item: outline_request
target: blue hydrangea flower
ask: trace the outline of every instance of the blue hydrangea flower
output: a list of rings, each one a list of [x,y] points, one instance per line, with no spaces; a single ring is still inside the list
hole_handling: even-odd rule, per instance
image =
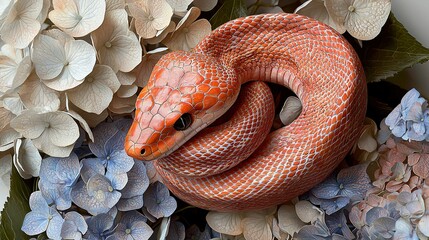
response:
[[[408,92],[403,97],[400,104],[386,117],[385,122],[391,131],[394,136],[399,137],[405,140],[412,140],[421,141],[426,139],[429,140],[429,112],[427,108],[428,105],[426,100],[420,96],[420,94],[417,90],[413,88]]]
[[[382,217],[373,221],[368,230],[370,238],[371,239],[392,239],[394,235],[395,231],[395,224],[396,220],[392,218],[388,217]]]
[[[121,196],[121,193],[115,189],[111,181],[105,176],[100,174],[96,174],[90,178],[86,184],[83,180],[78,182],[71,192],[71,196],[74,203],[78,206],[88,211],[90,214],[95,215],[108,212],[119,200]]]
[[[61,237],[64,239],[81,239],[83,234],[84,235],[87,231],[88,227],[86,222],[83,216],[80,214],[74,211],[66,213],[66,214],[64,218],[64,222],[61,229]]]
[[[325,220],[326,224],[330,231],[332,233],[341,235],[348,239],[355,239],[355,237],[347,224],[347,219],[344,213],[344,211],[337,211],[337,212],[331,215],[327,215],[325,216]]]
[[[185,239],[185,228],[184,224],[178,221],[172,221],[170,224],[166,238],[166,240],[170,240]]]
[[[143,207],[143,194],[149,186],[149,179],[146,171],[145,164],[141,161],[135,160],[134,166],[128,173],[128,182],[126,186],[120,191],[122,195],[120,200],[117,205],[118,209],[122,211],[128,211],[138,209]]]
[[[136,211],[129,211],[124,214],[121,218],[121,220],[116,227],[114,233],[105,240],[119,239],[130,240],[136,239],[143,240],[148,240],[153,233],[153,230],[146,223],[146,217],[140,213]]]
[[[70,193],[79,176],[80,171],[81,167],[77,155],[72,152],[69,157],[64,158],[50,157],[42,160],[40,172],[40,176],[39,187],[43,195],[48,201],[49,204],[54,203],[59,210],[65,210],[71,207],[71,200]]]
[[[310,192],[310,196],[309,200],[314,204],[318,205],[325,210],[327,214],[331,214],[343,208],[350,202],[361,200],[364,198],[365,194],[372,186],[371,181],[366,172],[367,164],[361,164],[342,169],[336,176],[332,175],[324,181],[313,188]]]
[[[311,192],[315,197],[323,199],[329,199],[341,196],[349,198],[352,201],[362,200],[364,198],[365,194],[372,186],[370,178],[366,172],[367,166],[366,164],[361,164],[353,166],[343,169],[341,169],[337,176],[333,176],[327,179],[323,182],[312,189]]]
[[[155,182],[149,186],[147,190],[144,194],[144,205],[149,213],[155,217],[158,218],[171,216],[177,207],[177,203],[175,199],[171,196],[169,190],[165,185],[160,182]]]
[[[36,235],[42,233],[46,231],[47,236],[51,239],[61,239],[61,228],[64,220],[54,207],[49,206],[47,202],[40,191],[34,191],[30,196],[29,204],[31,209],[31,211],[25,216],[21,230],[28,235]]]
[[[129,157],[126,153],[124,149],[124,143],[125,137],[127,133],[126,131],[131,124],[132,120],[128,119],[122,119],[109,123],[104,122],[98,125],[93,131],[95,142],[89,143],[89,147],[94,155],[101,160],[106,167],[108,172],[115,174],[119,174],[128,172],[132,167],[134,163],[133,158]]]
[[[95,216],[91,217],[86,220],[88,226],[88,230],[84,236],[85,239],[90,240],[94,240],[105,239],[109,237],[109,236],[113,234],[114,224],[114,217],[107,213],[102,213]]]
[[[416,229],[411,225],[410,221],[403,218],[401,218],[397,220],[395,224],[395,232],[393,238],[396,239],[416,240],[418,240],[419,239],[417,235]]]

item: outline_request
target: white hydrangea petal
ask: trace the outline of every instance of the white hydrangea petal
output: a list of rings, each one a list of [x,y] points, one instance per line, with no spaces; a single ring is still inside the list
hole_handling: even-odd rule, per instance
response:
[[[53,23],[65,32],[69,34],[74,37],[81,37],[86,35],[98,28],[102,23],[104,18],[106,7],[106,2],[103,0],[82,0],[78,1],[68,0],[54,0],[53,3],[54,10],[49,13],[49,17]]]
[[[283,205],[279,208],[278,212],[278,216],[279,226],[282,231],[286,232],[291,235],[299,231],[300,228],[305,225],[305,223],[301,221],[297,214],[294,206],[292,205]]]
[[[425,237],[429,237],[429,214],[427,214],[421,218],[417,226],[418,226],[418,228],[422,234],[424,234]]]
[[[21,100],[19,95],[15,94],[7,97],[3,98],[3,107],[7,109],[13,113],[13,114],[18,115],[26,108]]]
[[[272,234],[271,227],[270,223],[272,223],[273,216],[271,216],[263,214],[251,214],[250,216],[246,216],[242,221],[243,227],[243,234],[245,239],[248,240],[271,240],[272,238]]]
[[[76,79],[71,75],[69,66],[65,66],[63,70],[60,75],[51,80],[44,80],[43,83],[50,88],[55,90],[58,91],[64,91],[75,87],[79,85],[83,82],[83,79],[79,80]]]
[[[3,107],[0,107],[0,131],[7,126],[10,122],[15,116],[12,112]]]
[[[69,109],[70,107],[69,114],[70,112],[74,112],[77,114],[92,128],[96,127],[99,123],[103,122],[109,115],[107,110],[105,110],[100,114],[89,113],[84,111],[76,106],[72,103],[70,101],[69,105]]]
[[[361,0],[359,1],[355,1],[353,7],[355,10],[349,13],[346,19],[345,26],[348,32],[354,37],[360,40],[370,40],[376,37],[381,31],[382,26],[385,24],[390,13],[391,7],[391,0]],[[350,5],[349,10],[350,12]]]
[[[27,78],[31,72],[32,67],[31,60],[29,56],[24,57],[19,63],[8,57],[0,55],[0,77],[3,81],[0,81],[0,94],[1,92],[5,93],[14,89],[21,85]]]
[[[243,232],[242,223],[242,215],[239,213],[230,213],[216,212],[212,211],[207,214],[206,219],[209,226],[217,232],[232,235],[238,235],[242,233]]]
[[[49,140],[49,136],[45,133],[43,133],[39,138],[35,139],[32,140],[34,145],[40,150],[45,153],[53,157],[68,157],[72,151],[74,146],[73,144],[68,146],[62,147],[58,146],[54,144]]]
[[[211,26],[209,22],[205,19],[200,19],[193,23],[188,27],[185,26],[174,33],[171,38],[164,42],[167,47],[172,50],[181,50],[188,51],[195,47],[201,40],[211,32]]]
[[[70,41],[65,44],[66,57],[68,61],[68,64],[70,73],[75,79],[80,80],[85,78],[92,71],[96,61],[96,53],[94,48],[88,43],[82,40],[78,40],[74,41]]]
[[[194,0],[166,0],[166,1],[173,9],[175,13],[178,12],[178,13],[185,12],[186,12],[188,7],[193,1]]]
[[[116,93],[118,97],[123,98],[127,98],[131,97],[136,94],[138,90],[138,86],[133,84],[131,85],[122,85]]]
[[[14,1],[12,0],[2,0],[0,6],[0,27],[2,26],[3,22],[7,16],[10,10],[13,5]]]
[[[116,74],[117,77],[121,85],[131,85],[136,81],[136,77],[134,72],[135,70],[135,69],[131,72],[124,72],[118,71]],[[115,92],[120,88],[116,89],[110,88],[113,89],[111,90]]]
[[[66,42],[74,40],[74,38],[64,32],[59,29],[54,28],[52,29],[42,31],[43,35],[49,36],[59,41],[61,46],[65,46]]]
[[[42,158],[38,150],[34,145],[30,139],[24,139],[22,140],[17,140],[15,147],[15,153],[13,157],[14,164],[19,166],[17,169],[21,176],[26,179],[33,177],[38,177],[40,169]]]
[[[295,210],[296,214],[302,222],[307,223],[312,223],[317,219],[319,219],[323,217],[322,211],[320,210],[308,201],[300,201],[295,204]]]
[[[168,3],[166,1],[162,0],[163,1],[157,0],[148,0],[152,2],[150,7],[151,7],[152,14],[155,18],[152,22],[154,28],[158,31],[159,31],[166,28],[169,24],[171,20],[172,14],[172,10]]]
[[[211,10],[217,5],[218,1],[219,0],[208,0],[210,1],[204,0],[194,0],[193,3],[193,5],[197,7],[203,11],[209,11]]]
[[[94,45],[97,50],[97,56],[100,63],[101,64],[110,66],[115,72],[119,71],[128,72],[135,68],[141,61],[142,57],[142,48],[137,38],[133,32],[128,31],[128,16],[125,10],[121,9],[108,12],[105,17],[105,20],[101,27],[92,33],[91,36]]]
[[[38,17],[37,18],[38,21],[42,24],[44,23],[48,15],[49,9],[50,11],[51,4],[51,0],[43,0],[43,6],[41,11]]]
[[[199,18],[198,17],[201,13],[200,9],[199,9],[195,7],[190,8],[183,17],[178,23],[176,27],[176,31],[184,27],[188,27],[189,26],[195,21]]]
[[[111,68],[105,65],[96,65],[93,72],[87,77],[81,85],[68,91],[68,95],[71,102],[80,108],[87,112],[99,114],[108,107],[113,97],[114,90],[117,90],[120,86],[119,80],[117,79],[116,75]]]
[[[0,132],[0,152],[4,152],[12,148],[14,144],[14,141],[19,138],[23,136],[19,133],[9,125],[6,125]]]
[[[7,43],[12,45],[18,48],[26,48],[38,33],[41,27],[41,25],[37,19],[42,9],[43,5],[43,1],[39,0],[22,0],[16,2],[12,7],[8,15],[5,19],[2,27],[0,31],[1,38]]]
[[[60,75],[63,69],[66,62],[66,54],[64,48],[61,43],[57,40],[49,36],[44,35],[40,35],[34,40],[33,47],[33,53],[32,58],[35,69],[38,76],[42,79],[47,80],[52,79]]]
[[[25,138],[33,139],[38,137],[42,134],[46,127],[46,123],[43,118],[42,115],[32,110],[25,110],[18,116],[11,120],[10,125],[13,128],[18,132],[22,134]]]
[[[161,30],[165,29],[169,24],[173,15],[173,11],[169,4],[164,0],[149,0],[147,1],[130,3],[129,6],[130,13],[135,19],[135,26],[137,34],[143,38],[146,39],[155,37],[156,33]]]
[[[145,42],[149,44],[156,44],[161,42],[167,35],[175,30],[176,26],[175,22],[171,21],[169,25],[164,29],[156,33],[155,37],[147,39],[144,39],[144,43]]]
[[[350,7],[355,0],[324,0],[326,8],[329,14],[335,22],[341,25],[344,25],[346,21],[347,16],[349,12],[348,8]]]
[[[19,92],[21,99],[26,107],[26,108],[30,109],[41,108],[45,108],[51,111],[55,111],[58,110],[60,105],[59,92],[56,91],[46,86],[34,72],[30,76],[25,83],[20,87]]]
[[[305,2],[295,10],[295,13],[307,16],[318,20],[332,27],[333,28],[338,32],[342,34],[346,32],[346,29],[344,25],[334,20],[329,14],[325,6],[324,0],[310,0]]]
[[[111,103],[108,108],[111,111],[117,114],[122,114],[131,113],[135,108],[135,102],[137,99],[137,95],[135,95],[129,98],[121,98],[119,97],[115,94]]]
[[[301,102],[298,97],[293,96],[289,96],[284,103],[279,115],[280,117],[281,122],[286,126],[293,122],[300,114],[302,109],[302,106]]]
[[[71,116],[64,112],[56,111],[58,112],[50,112],[43,114],[43,119],[48,125],[44,132],[49,135],[49,139],[53,145],[64,147],[68,146],[72,144],[78,139],[79,135],[79,129],[76,123]]]
[[[118,9],[125,9],[125,0],[106,0],[106,12],[109,11],[115,10]]]
[[[74,111],[70,110],[67,112],[66,113],[68,114],[76,120],[78,121],[81,126],[86,132],[88,135],[89,139],[93,142],[94,142],[94,137],[91,129],[89,124],[87,122],[81,115]]]

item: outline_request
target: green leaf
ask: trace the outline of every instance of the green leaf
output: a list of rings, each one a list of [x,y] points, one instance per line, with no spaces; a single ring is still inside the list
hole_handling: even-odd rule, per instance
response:
[[[21,178],[15,167],[12,167],[11,179],[10,192],[8,199],[1,214],[0,235],[0,239],[4,240],[25,239],[31,238],[21,231],[21,227],[25,216],[30,210],[29,203],[29,198],[32,191],[32,185],[33,180],[25,180]]]
[[[405,69],[412,66],[417,63],[422,63],[429,60],[429,49],[424,47],[412,36],[408,32],[402,24],[391,14],[381,32],[375,39],[367,42],[364,42],[362,60],[368,82],[379,81],[391,77]]]
[[[222,5],[218,10],[212,17],[210,20],[213,29],[214,29],[227,22],[234,19],[241,17],[247,16],[247,11],[246,6],[244,2],[244,0],[225,0]]]

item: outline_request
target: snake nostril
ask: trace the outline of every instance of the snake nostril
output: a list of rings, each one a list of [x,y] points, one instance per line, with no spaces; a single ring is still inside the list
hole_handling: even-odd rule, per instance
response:
[[[146,151],[145,147],[144,149],[143,147],[140,151],[140,155],[144,155]]]

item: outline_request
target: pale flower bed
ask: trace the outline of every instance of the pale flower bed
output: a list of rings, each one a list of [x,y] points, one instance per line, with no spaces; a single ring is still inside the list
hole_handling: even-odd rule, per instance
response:
[[[139,88],[145,87],[154,64],[167,52],[177,50],[189,51],[212,30],[210,22],[200,17],[201,11],[211,11],[218,1],[187,0],[2,0],[0,9],[0,187],[9,188],[9,177],[13,165],[22,178],[40,177],[39,189],[31,195],[28,219],[41,211],[50,211],[55,218],[42,220],[47,226],[40,229],[25,223],[22,229],[32,236],[46,231],[48,238],[57,239],[66,236],[90,238],[107,235],[106,239],[120,239],[131,234],[134,238],[149,239],[154,230],[147,225],[147,221],[160,223],[156,236],[160,239],[185,239],[185,225],[171,216],[178,205],[158,179],[151,164],[134,163],[133,159],[126,159],[128,165],[115,168],[111,165],[94,167],[84,158],[78,159],[76,153],[86,143],[97,158],[103,159],[97,139],[103,139],[109,147],[118,151],[116,142],[103,136],[103,131],[123,137],[124,118],[132,116]],[[368,118],[359,141],[352,151],[352,157],[359,165],[342,169],[305,196],[283,205],[263,210],[238,213],[225,213],[209,212],[206,218],[208,225],[203,232],[195,228],[186,230],[186,239],[234,239],[261,240],[280,239],[347,239],[373,237],[401,239],[429,239],[428,186],[426,182],[429,168],[420,159],[427,158],[428,148],[420,131],[426,126],[416,125],[414,132],[403,132],[397,111],[395,117],[390,116],[379,132],[375,122]],[[329,25],[341,33],[347,32],[358,41],[373,39],[379,34],[389,15],[391,6],[391,0],[308,0],[294,11],[315,18]],[[43,186],[50,178],[40,168],[61,168],[57,162],[69,161],[68,169],[77,176],[58,176],[70,182],[71,201],[69,195],[54,199],[55,204],[49,203]],[[73,197],[101,186],[108,188],[112,196],[102,207],[87,206],[83,198]],[[250,13],[281,12],[278,0],[247,0],[245,3]],[[289,124],[300,111],[299,101],[289,98],[280,115],[283,124]],[[374,172],[377,179],[370,179],[366,173],[368,163],[383,162],[392,162]],[[128,180],[141,188],[138,194],[126,196],[130,187],[125,187]],[[91,213],[84,216],[67,210],[73,203]],[[400,105],[420,103],[421,110],[427,115],[427,105],[422,106],[423,99],[418,97]],[[141,197],[141,205],[129,207],[136,196]],[[416,145],[410,146],[399,138],[413,139]],[[153,204],[159,196],[167,200],[159,205]],[[119,173],[109,179],[109,168]],[[353,232],[349,229],[350,223],[357,229]],[[106,129],[94,128],[101,123]],[[389,232],[389,228],[396,228],[397,232]],[[407,118],[401,122],[415,120]],[[92,170],[102,172],[95,175]]]

